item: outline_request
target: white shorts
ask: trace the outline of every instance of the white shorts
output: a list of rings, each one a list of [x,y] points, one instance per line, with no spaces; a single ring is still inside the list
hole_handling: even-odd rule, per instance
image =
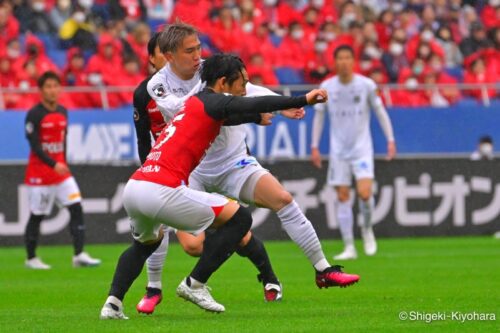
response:
[[[162,227],[162,224],[197,235],[202,232],[210,226],[217,215],[216,210],[220,208],[228,203],[228,199],[221,195],[202,192],[191,189],[185,186],[181,186],[174,188],[146,181],[141,181],[130,179],[126,185],[123,194],[123,201],[124,207],[131,221],[131,228],[133,236],[137,241],[143,242],[158,239],[159,231]]]
[[[249,204],[253,204],[254,198],[255,186],[262,175],[270,173],[267,169],[263,168],[255,158],[251,156],[247,156],[233,165],[234,166],[222,174],[212,175],[199,172],[195,169],[191,174],[189,178],[189,187],[196,190],[213,193],[212,192],[223,194],[223,195]]]
[[[78,186],[74,178],[71,177],[58,184],[52,185],[32,186],[28,186],[29,194],[30,210],[32,214],[39,215],[49,215],[55,202],[61,207],[65,207],[81,201],[81,194]]]
[[[356,180],[363,179],[374,179],[374,158],[371,156],[353,160],[345,160],[334,158],[330,158],[327,180],[329,185],[338,186],[350,186],[351,184],[353,174]]]

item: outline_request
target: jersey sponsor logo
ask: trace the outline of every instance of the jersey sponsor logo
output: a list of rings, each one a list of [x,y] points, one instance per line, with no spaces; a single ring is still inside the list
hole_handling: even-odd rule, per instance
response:
[[[134,121],[138,121],[140,117],[138,110],[135,108],[134,107],[133,117]]]
[[[42,149],[47,152],[52,153],[59,153],[64,151],[64,145],[62,142],[58,142],[56,143],[42,143]]]
[[[146,173],[152,173],[152,172],[156,173],[160,172],[160,166],[156,165],[148,165],[146,166],[142,166],[141,168],[141,172]]]
[[[163,97],[165,95],[166,91],[162,83],[160,83],[156,85],[152,88],[153,93],[158,97]]]
[[[241,160],[236,163],[235,168],[243,168],[249,165],[255,165],[258,163],[256,159],[254,157],[250,157]]]
[[[361,97],[358,95],[357,94],[354,98],[354,103],[359,103],[361,101]]]

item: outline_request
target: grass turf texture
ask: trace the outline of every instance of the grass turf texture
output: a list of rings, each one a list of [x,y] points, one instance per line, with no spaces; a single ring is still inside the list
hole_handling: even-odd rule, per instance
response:
[[[500,318],[500,241],[489,237],[465,237],[459,238],[379,239],[379,254],[374,257],[361,256],[358,260],[345,262],[345,271],[361,274],[361,282],[346,289],[334,288],[319,290],[313,282],[313,271],[299,249],[292,242],[267,242],[266,245],[276,272],[284,286],[284,300],[279,303],[264,303],[261,285],[257,283],[255,269],[249,262],[235,255],[209,281],[214,298],[226,306],[226,312],[219,315],[208,313],[175,296],[175,288],[196,261],[185,255],[177,243],[170,246],[164,278],[164,300],[152,316],[139,315],[134,307],[143,294],[146,281],[145,271],[134,284],[125,299],[125,312],[131,319],[127,321],[102,321],[98,319],[118,257],[127,245],[90,245],[86,248],[90,254],[103,260],[102,267],[75,269],[71,267],[71,248],[67,246],[41,246],[37,254],[53,267],[51,271],[34,271],[23,268],[24,248],[1,248],[0,253],[0,327],[2,332],[258,332],[407,332],[435,331],[440,332],[498,332]],[[397,317],[401,311],[417,311],[430,313],[458,311],[464,313],[495,313],[497,321],[467,321],[463,323],[449,319],[442,321],[402,321]],[[328,256],[341,250],[341,243],[328,241],[322,244]],[[358,252],[362,252],[362,245],[357,243]]]

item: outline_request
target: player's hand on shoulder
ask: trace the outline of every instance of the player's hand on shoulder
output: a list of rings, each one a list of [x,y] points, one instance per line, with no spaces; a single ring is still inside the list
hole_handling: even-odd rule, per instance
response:
[[[268,126],[272,124],[272,118],[275,116],[271,113],[261,113],[261,123],[260,121],[259,125],[264,126]]]
[[[59,162],[57,162],[54,167],[54,169],[59,175],[63,175],[68,173],[70,172],[68,166],[66,164]]]
[[[291,119],[301,119],[305,116],[305,112],[304,108],[291,108],[293,109],[283,110],[280,113],[280,114],[285,117]]]
[[[306,96],[307,102],[309,105],[313,105],[319,103],[324,103],[326,102],[328,98],[327,91],[324,89],[314,89],[307,93]]]

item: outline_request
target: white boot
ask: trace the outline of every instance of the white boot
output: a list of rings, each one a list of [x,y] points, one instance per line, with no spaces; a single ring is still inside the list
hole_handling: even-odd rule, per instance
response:
[[[371,256],[375,255],[377,251],[377,245],[372,226],[368,228],[362,226],[361,230],[361,234],[363,239],[364,245],[364,250],[366,255]]]
[[[357,259],[357,252],[354,246],[355,245],[347,245],[342,253],[339,254],[334,256],[334,260],[350,260]]]
[[[25,265],[27,268],[41,270],[46,270],[51,269],[51,266],[44,263],[40,258],[36,257],[32,258],[25,261]]]
[[[179,285],[176,291],[177,295],[182,298],[193,303],[206,310],[212,312],[225,312],[225,307],[221,304],[217,303],[213,298],[210,293],[210,289],[208,286],[204,285],[198,288],[192,288],[188,286],[184,278]]]
[[[82,252],[76,256],[73,256],[72,262],[74,267],[91,267],[98,266],[102,263],[100,259],[92,258],[89,254],[85,252]]]

